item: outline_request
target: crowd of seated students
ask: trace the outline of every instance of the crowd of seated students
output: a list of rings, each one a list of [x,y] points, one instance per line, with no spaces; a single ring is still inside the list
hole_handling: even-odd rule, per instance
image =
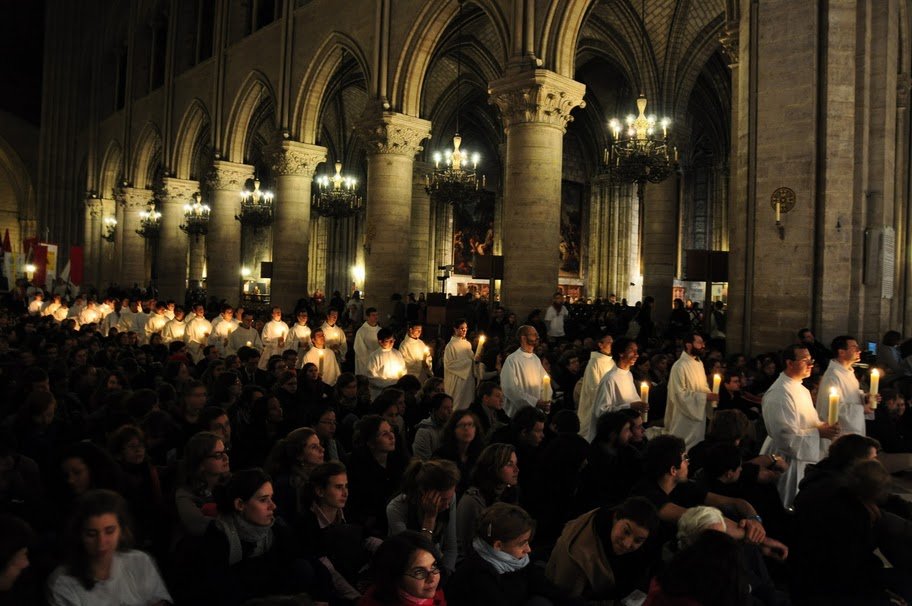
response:
[[[581,434],[576,408],[580,377],[601,333],[541,341],[535,352],[554,375],[555,394],[549,408],[528,406],[507,417],[497,369],[516,345],[512,314],[498,313],[488,326],[483,370],[471,406],[457,411],[439,375],[421,382],[409,374],[372,397],[368,378],[352,374],[352,325],[348,327],[349,347],[334,385],[325,384],[317,364],[301,362],[297,348],[261,360],[261,351],[245,346],[230,354],[216,343],[191,352],[180,339],[163,344],[158,333],[140,335],[122,321],[83,324],[35,314],[0,309],[0,604],[185,604],[482,605],[681,604],[901,604],[912,597],[912,507],[890,490],[891,471],[903,471],[903,458],[876,460],[876,455],[912,452],[912,434],[902,389],[887,388],[864,437],[846,434],[833,442],[827,458],[808,469],[792,511],[783,507],[775,486],[789,462],[758,453],[764,432],[760,398],[782,368],[776,353],[749,359],[711,347],[705,359],[707,373],[724,375],[720,400],[704,440],[688,451],[682,438],[663,434],[660,424],[671,364],[681,353],[681,339],[642,340],[633,378],[650,385],[649,418],[629,407],[598,416],[591,442]],[[134,321],[148,301],[111,304]],[[312,329],[324,320],[311,312]],[[876,549],[893,565],[885,569]]]

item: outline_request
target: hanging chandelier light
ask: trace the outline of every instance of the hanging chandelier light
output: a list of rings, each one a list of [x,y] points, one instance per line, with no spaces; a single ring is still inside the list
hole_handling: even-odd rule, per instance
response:
[[[461,84],[461,54],[457,45],[456,60],[457,66],[456,89],[457,106],[456,111],[456,126],[453,141],[453,149],[447,149],[442,152],[437,151],[433,155],[435,166],[433,173],[426,176],[426,190],[433,202],[443,202],[456,206],[472,206],[480,197],[480,192],[486,185],[485,175],[477,176],[477,168],[481,155],[476,152],[470,152],[461,148],[462,138],[459,132],[459,122],[461,110],[460,94]],[[462,12],[463,2],[460,0],[457,39],[462,44]]]
[[[193,196],[194,202],[184,206],[184,222],[178,227],[184,232],[198,239],[200,235],[207,235],[211,208],[207,205],[202,203],[200,193],[196,192]]]
[[[239,213],[235,215],[235,219],[246,226],[251,226],[255,229],[268,226],[272,224],[274,217],[274,196],[270,191],[260,191],[260,181],[254,178],[254,187],[253,191],[245,189],[240,193],[241,199],[241,205]]]
[[[106,241],[113,243],[115,240],[115,236],[117,223],[117,219],[112,216],[106,216],[103,220],[104,226],[104,230],[101,237]]]
[[[161,213],[155,210],[154,206],[150,206],[149,210],[139,212],[140,220],[140,228],[135,230],[137,234],[146,239],[156,239],[160,236],[161,222]]]
[[[654,114],[646,115],[647,99],[644,93],[637,98],[638,115],[629,114],[623,122],[613,117],[609,122],[613,140],[604,153],[604,163],[613,180],[623,183],[658,183],[667,178],[677,165],[677,150],[669,144],[668,133],[672,121],[666,117],[658,117]],[[645,0],[641,3],[644,31],[646,31],[646,15]],[[643,47],[643,61],[648,55],[647,44],[644,36]]]
[[[357,180],[350,176],[342,176],[342,162],[335,162],[335,175],[331,177],[326,174],[315,179],[319,190],[312,196],[312,210],[321,216],[333,218],[345,218],[359,214],[363,208],[363,200],[357,189]]]

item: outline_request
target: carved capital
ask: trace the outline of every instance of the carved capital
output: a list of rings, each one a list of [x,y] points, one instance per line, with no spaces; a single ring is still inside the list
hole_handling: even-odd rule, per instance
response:
[[[411,157],[423,150],[422,141],[430,135],[431,123],[426,120],[399,113],[384,111],[373,105],[366,110],[359,124],[358,129],[366,141],[369,153],[394,154],[404,155]]]
[[[574,119],[570,112],[577,107],[585,107],[585,85],[545,69],[517,71],[491,83],[489,90],[489,102],[496,105],[500,110],[506,131],[514,124],[527,123],[538,123],[558,127],[565,131],[567,124]]]
[[[170,177],[166,177],[162,179],[163,192],[162,201],[166,203],[170,202],[184,204],[189,203],[194,193],[200,190],[200,185],[199,181],[181,179]]]
[[[325,147],[301,143],[289,140],[283,140],[268,149],[270,165],[275,175],[280,176],[288,175],[312,178],[318,165],[326,161],[327,151]]]
[[[103,213],[103,204],[101,199],[97,198],[86,198],[85,203],[88,216],[93,218],[100,217]]]
[[[123,207],[125,211],[138,211],[146,208],[154,201],[154,193],[151,189],[128,187],[119,187],[114,190],[115,201]]]
[[[721,44],[723,53],[727,60],[729,67],[736,67],[739,63],[739,45],[740,41],[739,32],[739,26],[738,22],[727,22],[719,40]]]
[[[250,179],[254,177],[254,167],[250,165],[237,163],[221,160],[215,160],[212,164],[212,168],[207,176],[207,183],[212,190],[224,190],[241,191],[244,187],[246,180]]]

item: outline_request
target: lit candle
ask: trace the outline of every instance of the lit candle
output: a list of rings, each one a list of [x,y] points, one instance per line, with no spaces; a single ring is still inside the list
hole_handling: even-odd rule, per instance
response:
[[[318,350],[319,358],[319,374],[321,375],[323,374],[324,366],[324,352],[322,349]]]
[[[880,374],[878,369],[874,368],[871,372],[870,386],[869,395],[870,405],[872,409],[877,409],[877,396],[879,392],[879,384]]]
[[[839,414],[839,396],[836,387],[831,387],[829,392],[828,411],[828,422],[830,425],[834,425],[838,422]]]
[[[775,220],[777,224],[780,223],[781,217],[781,206],[780,202],[776,202],[775,207]]]
[[[552,398],[552,393],[551,380],[550,376],[546,374],[542,379],[541,400],[545,402],[550,402]]]
[[[248,347],[252,347],[252,343],[251,341],[247,341],[245,345]]]
[[[481,334],[478,339],[478,346],[476,354],[476,358],[481,358],[483,351],[484,345],[486,338],[484,334]]]
[[[648,404],[649,400],[649,391],[650,387],[648,382],[645,381],[640,384],[640,393],[641,401]],[[646,423],[648,420],[648,411],[642,413],[643,423]]]
[[[720,394],[721,375],[716,372],[713,376],[713,382],[712,393],[716,394]]]

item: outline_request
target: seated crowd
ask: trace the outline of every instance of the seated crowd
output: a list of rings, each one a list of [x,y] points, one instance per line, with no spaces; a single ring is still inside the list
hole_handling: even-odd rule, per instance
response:
[[[351,301],[302,299],[287,323],[279,307],[266,316],[224,305],[213,315],[197,304],[187,318],[175,304],[126,298],[5,302],[0,315],[0,604],[95,604],[582,605],[912,604],[912,506],[892,490],[893,475],[912,469],[912,414],[906,411],[903,369],[887,370],[880,395],[864,400],[861,431],[849,430],[850,420],[818,418],[812,404],[808,431],[795,433],[775,399],[784,380],[811,403],[827,384],[828,357],[853,372],[853,339],[841,338],[825,349],[803,330],[786,351],[751,358],[724,351],[724,315],[713,315],[706,348],[683,304],[677,306],[667,332],[658,334],[648,309],[607,302],[573,327],[558,296],[545,314],[534,312],[522,326],[504,308],[443,329],[449,340],[423,335],[424,307],[403,306],[385,329],[355,295]],[[698,361],[700,385],[719,377],[717,390],[680,386],[676,360]],[[675,415],[695,396],[707,413],[679,432]]]

